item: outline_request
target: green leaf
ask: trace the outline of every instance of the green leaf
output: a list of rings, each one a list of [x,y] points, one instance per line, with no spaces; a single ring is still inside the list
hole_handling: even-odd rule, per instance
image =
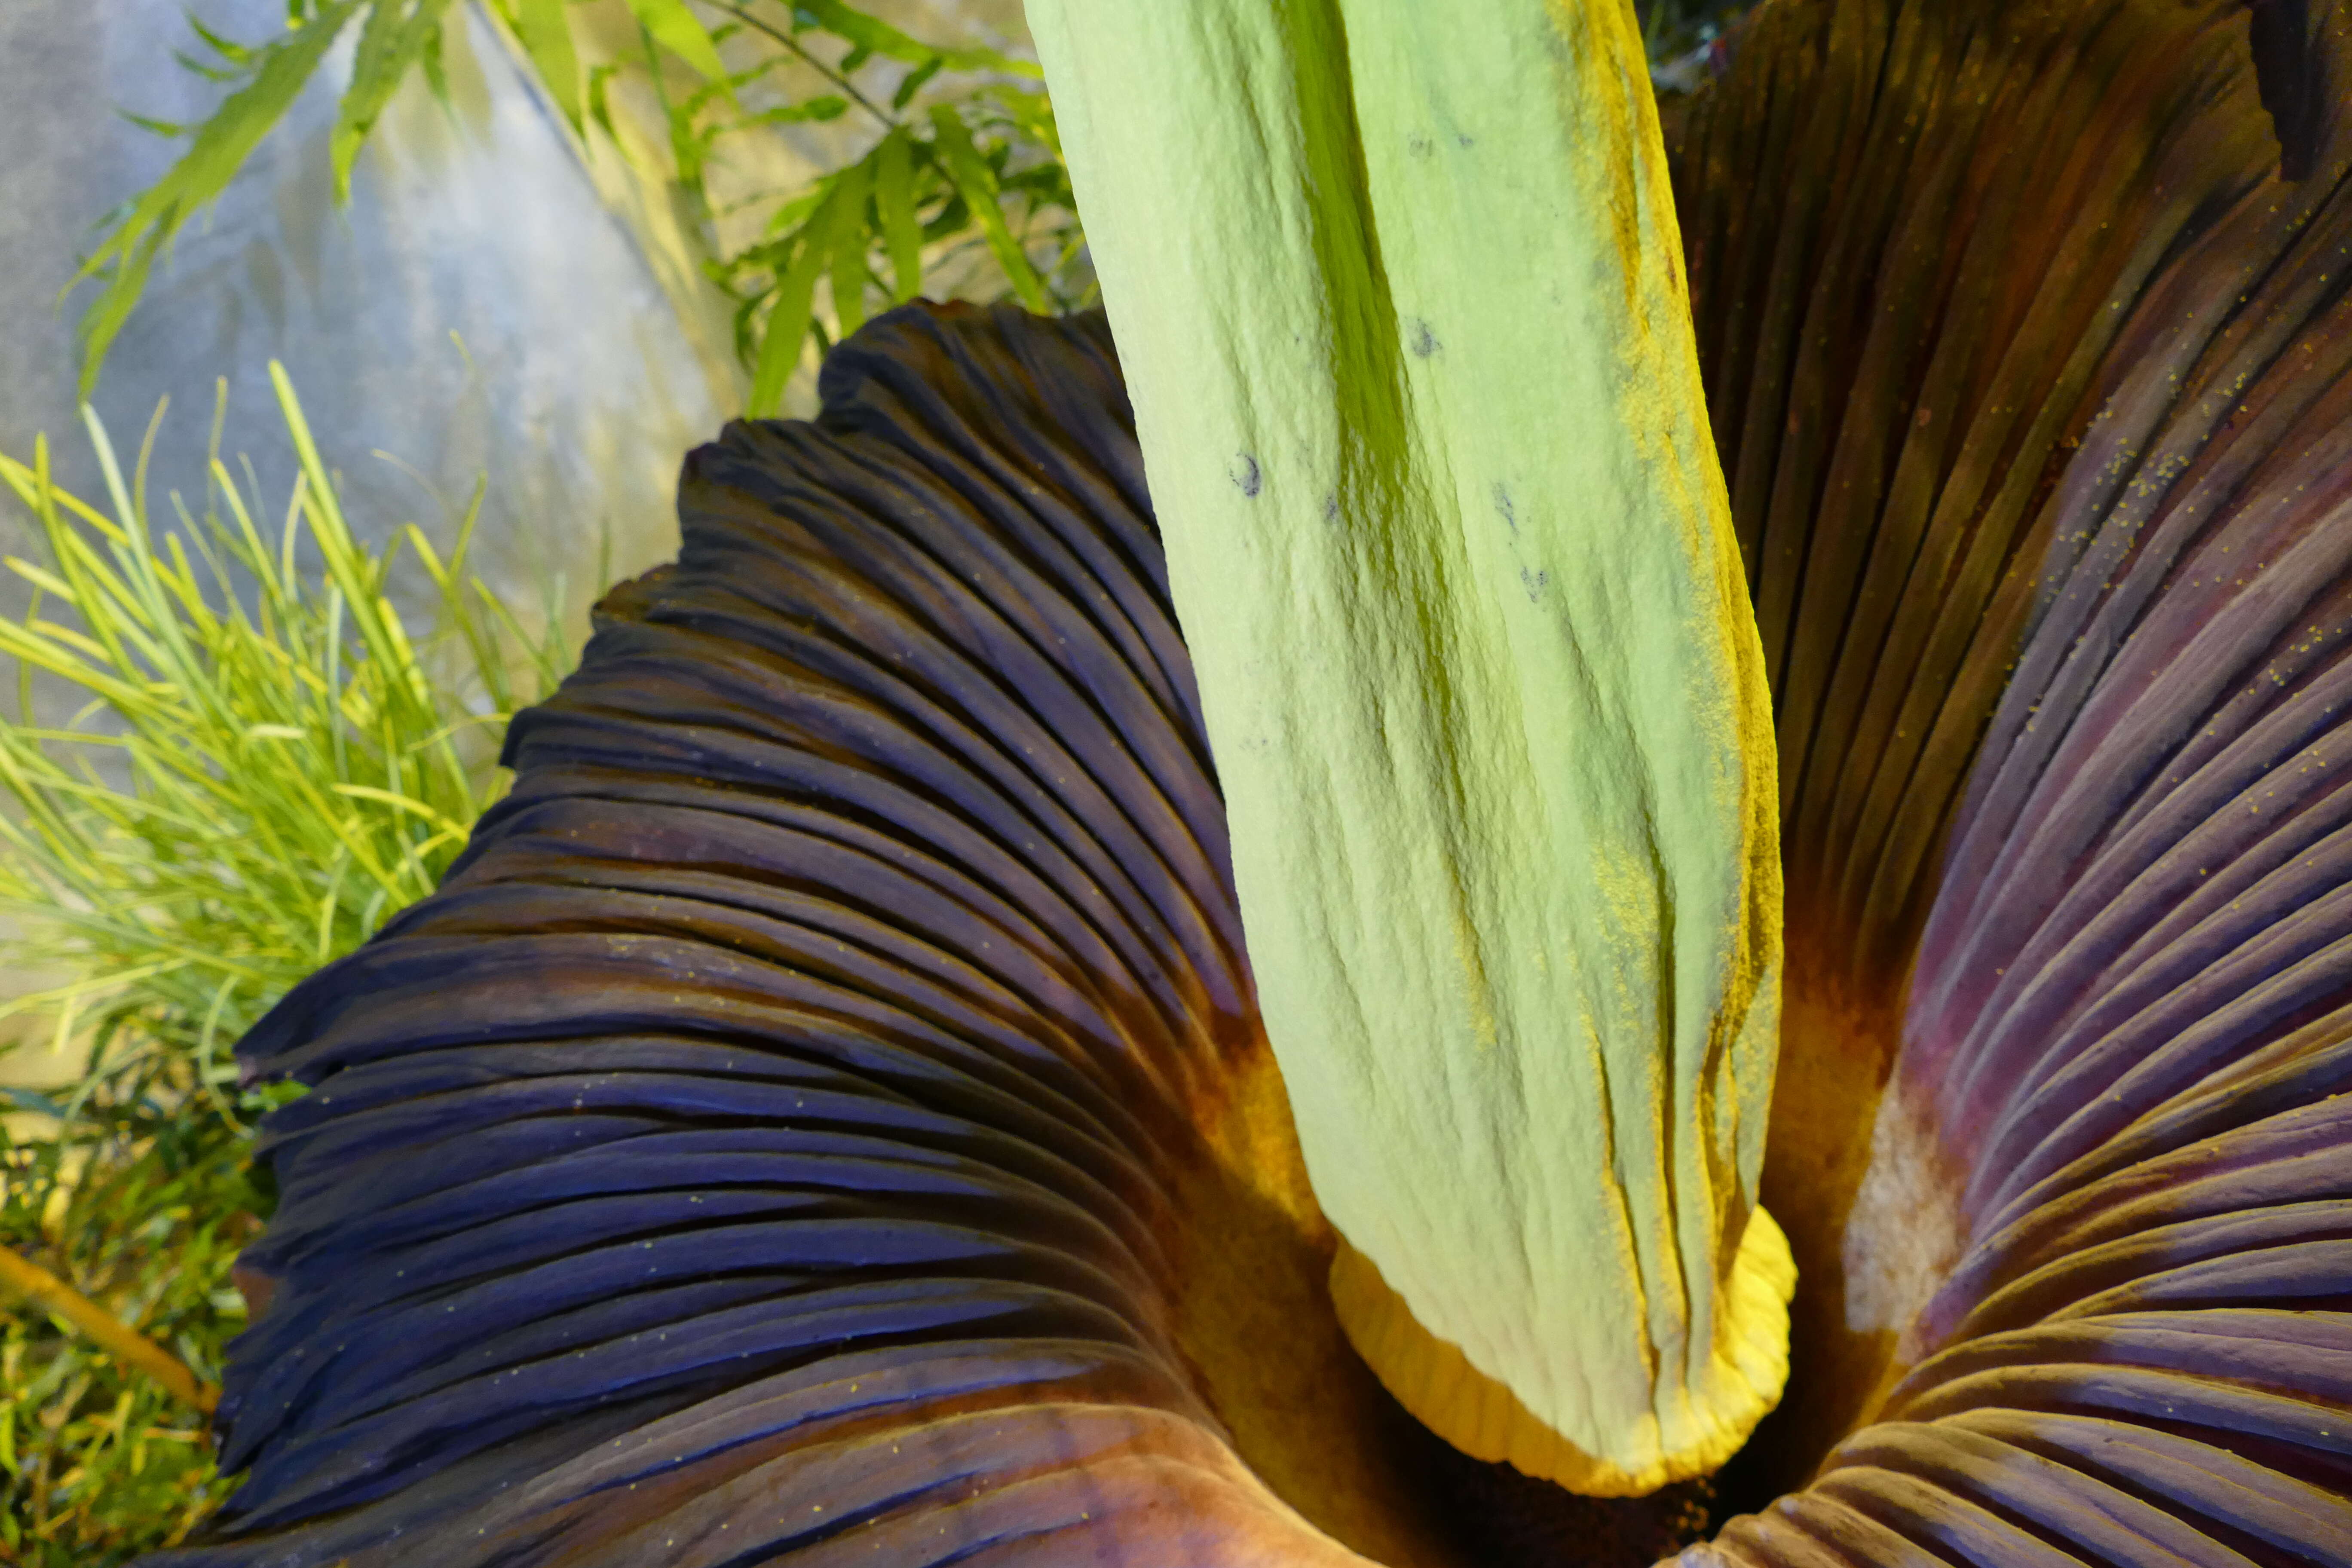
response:
[[[839,118],[848,109],[847,100],[837,95],[820,95],[795,104],[782,105],[746,118],[724,130],[732,131],[767,125],[812,121],[827,121]]]
[[[846,339],[866,319],[864,290],[868,275],[866,260],[867,240],[864,219],[874,164],[869,158],[843,170],[830,205],[831,230],[826,245],[831,256],[831,278],[839,339]]]
[[[1050,99],[1045,91],[997,82],[983,88],[974,98],[975,102],[1000,111],[1007,123],[1021,138],[1039,143],[1058,164],[1062,160],[1062,148]]]
[[[437,37],[440,19],[450,0],[374,0],[356,49],[352,79],[343,95],[331,142],[337,205],[348,202],[350,174],[359,149],[409,68],[421,60],[428,43]]]
[[[49,1096],[29,1089],[10,1086],[0,1088],[0,1100],[13,1106],[19,1111],[37,1114],[62,1121],[64,1108]]]
[[[631,10],[640,23],[662,47],[708,79],[721,82],[728,76],[709,34],[681,0],[626,0]]]
[[[999,203],[997,177],[974,145],[969,131],[953,105],[939,104],[929,112],[936,132],[934,143],[949,176],[965,198],[1009,282],[1030,310],[1049,313],[1053,308],[1039,278],[1011,233]]]
[[[908,73],[893,94],[891,101],[894,110],[903,110],[929,80],[938,74],[945,63],[943,57],[935,57]]]
[[[83,323],[84,356],[78,395],[86,402],[94,388],[104,353],[139,299],[157,249],[200,207],[217,198],[260,141],[284,114],[359,5],[359,0],[335,0],[299,30],[253,53],[254,77],[248,85],[230,96],[198,131],[188,152],[138,203],[70,279],[62,293],[90,278],[107,275],[107,288],[86,313]]]
[[[815,283],[827,260],[826,243],[833,232],[832,214],[840,187],[837,175],[807,223],[799,230],[797,252],[778,280],[745,409],[747,418],[773,417],[780,409],[783,389],[798,362],[801,346],[808,334]]]
[[[765,235],[789,235],[807,220],[824,198],[826,188],[821,182],[818,186],[784,204],[770,217],[764,230]]]
[[[921,286],[921,233],[917,219],[913,177],[912,140],[902,128],[891,131],[871,157],[874,169],[874,198],[880,226],[891,258],[894,275],[893,294],[894,303],[914,299]]]
[[[620,69],[618,63],[607,62],[592,67],[588,74],[586,95],[586,110],[588,117],[602,128],[607,137],[617,144],[619,141],[611,119],[607,99],[607,83]]]
[[[583,129],[580,66],[566,15],[566,0],[516,0],[514,19],[518,37],[560,110],[577,132]]]
[[[248,47],[240,45],[209,29],[196,15],[184,5],[184,16],[194,31],[218,55],[236,65],[252,67],[257,56],[277,46]],[[289,29],[308,25],[289,16]]]
[[[950,198],[933,216],[924,224],[921,234],[924,245],[937,244],[961,234],[971,223],[971,208],[964,195],[950,185]]]
[[[117,107],[115,113],[121,118],[142,129],[169,139],[176,139],[185,134],[188,129],[185,123],[166,121],[139,115]]]
[[[445,69],[443,50],[444,37],[443,28],[437,23],[428,32],[421,52],[420,63],[430,91],[445,110],[454,110]]]
[[[226,82],[239,79],[246,73],[242,68],[210,67],[192,58],[184,53],[175,50],[173,57],[184,68],[215,82]]]
[[[855,56],[878,55],[919,67],[937,58],[948,68],[964,71],[996,71],[1042,79],[1041,68],[984,47],[940,48],[920,42],[876,17],[856,10],[841,0],[796,0],[793,9],[798,20],[822,28],[852,43]]]
[[[724,97],[740,112],[740,103],[736,95],[741,86],[769,74],[780,64],[780,57],[760,58],[746,68],[708,80],[690,93],[683,102],[688,113],[698,113],[715,100]],[[731,30],[722,26],[709,34],[714,46],[722,42]],[[728,125],[719,130],[732,129]]]

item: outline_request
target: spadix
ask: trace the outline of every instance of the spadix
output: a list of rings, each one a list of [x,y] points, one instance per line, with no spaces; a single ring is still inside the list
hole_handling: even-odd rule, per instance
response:
[[[1349,1335],[1405,1405],[1463,1448],[1595,1493],[1636,1493],[1720,1465],[1778,1396],[1786,1374],[1787,1246],[1755,1198],[1776,1044],[1780,921],[1773,742],[1761,660],[1701,395],[1671,195],[1642,50],[1624,1],[1032,0],[1030,10],[1126,374],[1232,825],[1236,879],[1259,994],[1318,1201],[1344,1237],[1332,1290]]]

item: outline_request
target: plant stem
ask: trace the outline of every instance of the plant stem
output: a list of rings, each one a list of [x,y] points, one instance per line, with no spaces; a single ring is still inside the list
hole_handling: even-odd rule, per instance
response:
[[[842,90],[887,127],[897,128],[898,121],[871,101],[845,76],[820,61],[792,36],[754,16],[745,8],[728,0],[704,0],[709,5],[778,42]]]
[[[22,1258],[13,1248],[0,1247],[0,1290],[13,1293],[67,1320],[120,1363],[147,1374],[177,1398],[207,1415],[216,1405],[218,1390],[199,1381],[183,1363],[57,1276]]]

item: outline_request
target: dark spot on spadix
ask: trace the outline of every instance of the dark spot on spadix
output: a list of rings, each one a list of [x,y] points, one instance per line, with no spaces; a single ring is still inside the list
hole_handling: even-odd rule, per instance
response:
[[[1255,498],[1262,487],[1262,478],[1259,464],[1253,455],[1245,453],[1238,455],[1235,466],[1230,470],[1230,477],[1245,497]]]

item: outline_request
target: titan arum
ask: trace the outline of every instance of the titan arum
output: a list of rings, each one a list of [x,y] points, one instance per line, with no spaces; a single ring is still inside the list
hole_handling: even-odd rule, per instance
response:
[[[239,1269],[254,1314],[226,1366],[215,1432],[236,1495],[157,1568],[2341,1568],[2352,1551],[2352,13],[2213,0],[1760,0],[1720,76],[1668,114],[1663,142],[1622,5],[1059,1],[1033,10],[1110,314],[914,303],[872,320],[826,356],[813,420],[740,419],[684,461],[678,561],[608,593],[578,671],[508,730],[514,779],[435,892],[289,992],[237,1045],[246,1073],[307,1084],[256,1142],[279,1201]]]
[[[1699,381],[1672,194],[1643,49],[1625,5],[1534,0],[1150,5],[1041,0],[1029,7],[1120,354],[1232,828],[1234,870],[1262,1008],[1318,1199],[1342,1237],[1331,1292],[1349,1338],[1405,1406],[1459,1447],[1593,1494],[1635,1494],[1719,1467],[1779,1397],[1788,1371],[1789,1246],[1756,1198],[1778,1040],[1780,905],[1773,731],[1762,659]]]

